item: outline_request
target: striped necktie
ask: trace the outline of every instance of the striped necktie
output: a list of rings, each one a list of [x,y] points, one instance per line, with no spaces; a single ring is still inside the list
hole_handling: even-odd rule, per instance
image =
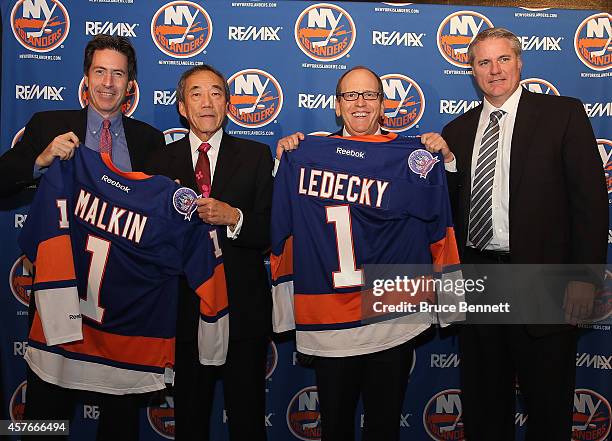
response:
[[[505,112],[501,110],[497,110],[490,114],[490,121],[483,135],[479,152],[472,186],[471,197],[469,227],[469,239],[475,248],[482,250],[488,245],[493,236],[492,211],[492,199],[495,170],[500,128],[499,121]]]

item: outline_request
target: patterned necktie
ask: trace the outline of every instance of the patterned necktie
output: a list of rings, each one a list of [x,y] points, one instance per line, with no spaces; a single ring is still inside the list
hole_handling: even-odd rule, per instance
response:
[[[110,129],[111,121],[104,118],[102,128],[100,135],[99,144],[99,149],[100,153],[107,153],[112,156],[112,139]]]
[[[469,239],[476,249],[484,250],[491,240],[493,236],[492,211],[492,196],[500,128],[499,121],[505,112],[500,110],[490,113],[490,121],[483,135],[479,152],[472,186],[470,212],[469,227]]]
[[[211,188],[211,183],[210,162],[207,153],[211,146],[209,143],[203,142],[198,149],[199,153],[194,172],[198,187],[201,192],[203,197],[209,197]]]

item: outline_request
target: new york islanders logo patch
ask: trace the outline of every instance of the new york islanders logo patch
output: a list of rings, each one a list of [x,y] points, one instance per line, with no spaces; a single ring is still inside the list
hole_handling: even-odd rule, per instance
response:
[[[68,35],[70,28],[70,19],[67,10],[59,0],[18,0],[15,4],[11,12],[11,26],[14,36],[21,45],[27,49],[39,53],[52,51],[62,44]]]
[[[471,68],[468,59],[468,47],[478,33],[488,28],[493,27],[493,23],[485,15],[472,11],[465,10],[456,12],[447,16],[440,24],[437,31],[437,45],[440,53],[446,61],[455,66],[462,68]]]
[[[246,69],[233,74],[228,80],[230,91],[230,102],[228,108],[228,116],[235,124],[248,128],[257,128],[262,127],[272,122],[280,112],[283,104],[283,92],[279,83],[274,76],[265,71],[258,69]]]
[[[181,187],[175,191],[173,195],[173,204],[174,208],[179,214],[183,215],[185,220],[191,220],[192,214],[196,211],[197,207],[194,201],[200,197],[200,195],[197,195],[195,191],[187,187]]]
[[[206,10],[200,5],[194,2],[186,1],[174,1],[166,4],[157,10],[151,21],[151,38],[160,51],[173,58],[187,58],[192,57],[202,52],[210,42],[213,30],[212,20]]]
[[[433,156],[431,153],[424,149],[417,149],[410,154],[408,158],[408,164],[411,171],[416,174],[421,178],[425,179],[428,174],[439,161],[439,159]]]
[[[411,78],[401,74],[386,74],[381,77],[384,95],[384,112],[382,125],[384,129],[394,132],[401,132],[409,129],[415,126],[423,116],[425,108],[425,97],[422,90],[416,81]]]
[[[296,21],[294,32],[296,42],[301,51],[313,60],[326,62],[338,60],[346,55],[352,49],[356,36],[356,28],[352,18],[347,11],[337,5],[326,3],[318,3],[305,8]]]
[[[590,69],[598,71],[604,71],[612,68],[612,15],[608,13],[602,12],[590,16],[584,19],[577,28],[574,37],[574,46],[576,54],[581,62]]]

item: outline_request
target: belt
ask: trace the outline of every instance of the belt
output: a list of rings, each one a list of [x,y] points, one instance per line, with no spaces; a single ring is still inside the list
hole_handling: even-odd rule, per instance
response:
[[[493,261],[496,263],[511,263],[511,255],[508,251],[488,250],[479,250],[475,248],[469,247],[466,249],[474,254],[479,255],[483,257]]]

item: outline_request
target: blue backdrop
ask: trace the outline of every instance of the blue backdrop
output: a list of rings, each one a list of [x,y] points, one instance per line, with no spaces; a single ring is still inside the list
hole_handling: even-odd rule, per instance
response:
[[[370,65],[383,79],[385,98],[385,127],[408,134],[442,130],[443,125],[477,104],[480,99],[466,63],[466,47],[477,32],[491,26],[505,26],[520,36],[524,48],[523,85],[534,91],[580,97],[595,130],[605,171],[612,172],[612,87],[612,16],[604,12],[548,9],[502,8],[344,2],[335,4],[294,1],[263,2],[259,1],[69,0],[1,0],[3,31],[2,44],[1,152],[11,148],[34,111],[80,107],[88,101],[82,82],[82,52],[91,36],[100,32],[129,36],[138,51],[138,88],[127,100],[124,111],[165,131],[168,142],[185,135],[176,110],[175,86],[181,72],[191,66],[209,62],[227,75],[232,97],[226,131],[275,146],[278,138],[294,132],[334,131],[339,127],[333,112],[335,83],[344,70],[356,65]],[[29,271],[15,242],[27,214],[32,189],[14,198],[0,201],[1,273],[6,281],[0,284],[0,349],[3,398],[1,418],[21,419],[24,405],[26,336]],[[456,339],[451,330],[448,335],[428,334],[418,348],[400,425],[403,440],[463,440]],[[270,345],[267,387],[268,408],[266,422],[270,440],[319,440],[321,428],[315,423],[319,405],[312,371],[296,366],[294,344],[290,338]],[[610,440],[612,385],[612,354],[610,318],[598,324],[586,326],[576,357],[578,377],[574,405],[574,440]],[[172,396],[160,394],[142,414],[142,440],[172,439],[174,431]],[[96,426],[98,407],[86,402],[77,409],[72,439],[92,439]],[[220,389],[213,417],[213,440],[227,439]],[[516,430],[523,439],[526,419],[517,388]],[[608,291],[598,297],[598,311],[606,311],[612,301]]]

